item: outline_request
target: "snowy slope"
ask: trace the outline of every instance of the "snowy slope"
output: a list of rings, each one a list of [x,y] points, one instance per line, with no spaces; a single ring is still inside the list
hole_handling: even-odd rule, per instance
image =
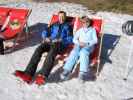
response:
[[[103,61],[102,69],[98,78],[94,81],[88,81],[83,84],[84,83],[81,83],[75,78],[65,82],[58,82],[58,77],[59,73],[55,71],[60,66],[55,66],[55,70],[54,69],[53,73],[55,73],[55,77],[48,82],[48,83],[43,86],[39,87],[34,84],[30,85],[28,85],[24,82],[20,81],[15,77],[11,74],[17,69],[19,69],[24,70],[30,59],[32,55],[32,54],[39,43],[40,42],[33,40],[28,40],[30,41],[28,46],[15,52],[2,56],[0,54],[0,100],[130,100],[127,98],[133,98],[133,71],[129,74],[128,79],[127,81],[123,81],[123,77],[126,66],[129,49],[131,45],[131,37],[124,35],[121,30],[121,25],[126,21],[132,19],[133,21],[133,16],[127,15],[117,14],[109,12],[98,12],[93,15],[92,14],[89,10],[81,5],[66,3],[42,3],[44,4],[38,3],[39,4],[33,3],[27,3],[23,2],[18,4],[12,3],[7,3],[8,6],[26,6],[32,9],[32,11],[31,15],[29,19],[29,25],[30,25],[36,28],[34,28],[33,32],[37,34],[42,31],[43,27],[35,27],[37,25],[42,25],[47,24],[52,14],[58,12],[59,10],[63,10],[67,12],[69,16],[78,16],[87,15],[92,17],[95,16],[102,17],[104,20],[104,24],[103,31],[104,35],[103,50],[102,57]],[[130,61],[131,65],[133,65],[132,61],[131,63]],[[35,42],[37,43],[33,43],[33,41]]]

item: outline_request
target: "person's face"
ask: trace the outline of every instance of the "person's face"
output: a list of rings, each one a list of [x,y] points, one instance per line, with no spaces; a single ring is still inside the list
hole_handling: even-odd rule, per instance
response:
[[[87,28],[88,27],[90,26],[90,21],[87,21],[83,20],[82,23],[83,23],[83,27]]]
[[[65,17],[64,13],[59,13],[58,17],[59,15],[59,23],[64,23],[65,19]]]

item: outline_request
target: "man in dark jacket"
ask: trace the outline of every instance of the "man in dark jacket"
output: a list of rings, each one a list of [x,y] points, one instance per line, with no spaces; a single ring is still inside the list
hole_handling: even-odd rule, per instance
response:
[[[28,65],[25,70],[26,71],[18,71],[18,69],[15,73],[15,75],[23,80],[28,83],[29,83],[33,80],[32,79],[36,72],[37,66],[40,60],[42,55],[44,52],[48,52],[48,54],[43,64],[43,66],[39,72],[38,73],[35,79],[35,83],[39,85],[41,85],[45,83],[45,79],[48,78],[49,75],[53,67],[56,55],[63,50],[68,46],[68,44],[72,43],[72,37],[70,35],[71,28],[67,22],[65,22],[66,18],[66,13],[63,11],[58,12],[59,20],[58,22],[54,24],[49,27],[49,32],[48,29],[42,32],[43,40],[43,41],[40,46],[36,49]]]

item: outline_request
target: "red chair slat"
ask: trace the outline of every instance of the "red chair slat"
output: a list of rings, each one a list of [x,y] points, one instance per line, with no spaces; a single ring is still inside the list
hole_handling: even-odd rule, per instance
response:
[[[29,10],[27,9],[16,9],[12,8],[10,14],[10,16],[15,18],[24,19],[27,17]]]
[[[0,7],[0,25],[4,25],[3,24],[5,21],[7,16],[8,16],[10,9],[9,8],[1,7]]]
[[[92,25],[96,30],[98,38],[100,35],[102,24],[102,19],[92,19]]]
[[[0,16],[7,16],[8,12],[9,14],[10,9],[5,7],[0,7]]]
[[[49,24],[51,25],[57,22],[58,20],[58,15],[53,15],[51,19]]]

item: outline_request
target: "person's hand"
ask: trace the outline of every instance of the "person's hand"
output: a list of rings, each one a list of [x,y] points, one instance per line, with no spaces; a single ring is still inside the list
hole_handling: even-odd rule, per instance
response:
[[[45,38],[44,42],[50,42],[51,41],[50,38]]]
[[[60,39],[55,39],[51,41],[55,43],[56,42],[61,42],[62,41],[61,37]]]
[[[59,40],[55,39],[51,41],[53,42],[54,43],[55,43]]]
[[[86,43],[79,41],[79,44],[81,48],[85,47]]]
[[[60,38],[59,37],[58,42],[61,42],[63,40]]]
[[[82,42],[80,42],[80,46],[81,48],[85,47],[86,44]]]

